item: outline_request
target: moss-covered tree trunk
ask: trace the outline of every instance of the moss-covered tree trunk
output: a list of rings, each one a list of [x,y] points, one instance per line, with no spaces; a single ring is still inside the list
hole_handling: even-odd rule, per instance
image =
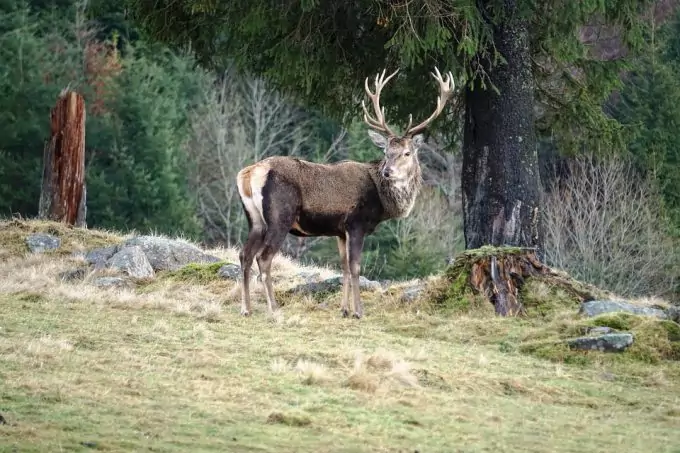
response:
[[[463,154],[462,185],[466,249],[474,249],[486,245],[500,246],[505,245],[536,248],[538,258],[542,257],[542,240],[539,211],[539,181],[537,152],[535,143],[533,106],[534,101],[528,20],[516,16],[519,0],[502,0],[506,15],[501,24],[494,27],[494,37],[496,49],[506,61],[491,67],[488,61],[479,61],[480,65],[487,71],[491,82],[502,94],[497,93],[491,89],[467,89]]]
[[[50,138],[45,146],[43,160],[43,173],[41,193],[39,205],[39,217],[78,226],[85,226],[86,209],[85,176],[85,106],[83,97],[75,92],[67,91],[61,93],[54,108],[52,109],[50,118],[51,132]]]

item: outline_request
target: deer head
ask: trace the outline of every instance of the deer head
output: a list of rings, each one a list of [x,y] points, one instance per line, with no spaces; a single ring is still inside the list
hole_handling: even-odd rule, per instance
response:
[[[368,134],[373,143],[384,151],[384,156],[381,168],[381,174],[384,178],[397,181],[404,180],[414,173],[414,168],[419,165],[417,157],[417,153],[424,140],[421,134],[431,122],[439,116],[453,91],[454,83],[452,73],[448,72],[444,81],[439,71],[435,66],[435,73],[431,73],[439,85],[440,94],[437,99],[437,106],[431,116],[419,124],[412,127],[412,115],[409,115],[409,122],[405,132],[400,136],[393,132],[386,124],[384,107],[380,107],[380,96],[382,89],[392,77],[396,76],[398,69],[385,79],[385,69],[381,74],[377,74],[375,80],[375,93],[370,92],[367,77],[365,81],[365,91],[372,102],[375,114],[375,118],[370,115],[363,100],[362,107],[364,111],[364,120],[369,127]]]

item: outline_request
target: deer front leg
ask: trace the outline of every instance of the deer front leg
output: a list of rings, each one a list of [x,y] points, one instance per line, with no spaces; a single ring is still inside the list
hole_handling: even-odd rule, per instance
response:
[[[350,278],[350,274],[348,258],[347,241],[345,237],[339,236],[338,239],[338,247],[341,263],[343,275],[343,286],[341,308],[341,313],[343,317],[349,317]]]
[[[354,230],[349,233],[348,238],[348,257],[351,279],[351,284],[353,303],[353,318],[360,319],[363,315],[363,309],[360,297],[360,290],[359,281],[361,266],[361,258],[364,239],[363,232]]]

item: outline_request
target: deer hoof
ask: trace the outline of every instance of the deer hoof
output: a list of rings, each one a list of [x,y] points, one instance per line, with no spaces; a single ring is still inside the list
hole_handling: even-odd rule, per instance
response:
[[[361,319],[362,315],[361,313],[355,312],[353,314],[353,318],[356,319]]]
[[[342,317],[345,318],[349,317],[349,310],[345,308],[344,307],[341,311]]]
[[[246,317],[250,316],[250,311],[242,309],[241,312],[240,312],[242,316]]]

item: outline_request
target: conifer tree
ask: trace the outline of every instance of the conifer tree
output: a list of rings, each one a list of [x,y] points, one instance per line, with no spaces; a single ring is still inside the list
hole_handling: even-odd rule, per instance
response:
[[[240,67],[266,77],[278,88],[290,90],[308,105],[345,120],[359,115],[364,80],[385,68],[403,68],[391,91],[385,93],[384,105],[393,107],[387,114],[392,122],[406,122],[410,112],[417,118],[431,110],[435,93],[429,74],[433,66],[458,74],[461,97],[438,122],[439,130],[451,137],[459,133],[458,122],[463,117],[463,196],[465,239],[468,249],[490,243],[541,247],[540,213],[535,128],[548,131],[573,150],[583,145],[606,147],[621,143],[618,124],[602,112],[601,104],[618,85],[624,57],[603,61],[584,45],[583,25],[610,33],[629,56],[643,45],[644,14],[653,0],[583,0],[579,1],[491,0],[420,0],[404,2],[381,0],[237,0],[219,3],[212,0],[130,0],[134,13],[146,30],[159,40],[179,46],[189,44],[204,64],[218,66],[232,60]]]

